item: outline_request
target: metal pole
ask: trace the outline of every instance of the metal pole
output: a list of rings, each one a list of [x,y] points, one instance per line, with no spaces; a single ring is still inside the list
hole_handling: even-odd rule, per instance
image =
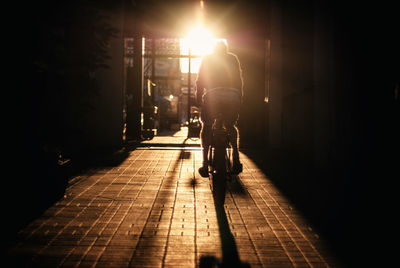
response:
[[[191,49],[189,46],[188,68],[188,126],[190,129],[190,115],[191,105],[190,101],[191,93]]]
[[[152,46],[151,53],[151,74],[151,82],[154,83],[155,83],[155,63],[156,57],[155,52],[156,54],[156,50],[155,46],[156,46],[155,38],[153,35],[151,46]],[[155,87],[153,87],[153,91],[151,92],[152,96],[153,105],[158,106],[157,100],[155,94],[156,94],[155,89]]]
[[[126,84],[127,94],[133,99],[128,100],[127,107],[127,117],[126,121],[127,125],[127,135],[128,139],[141,140],[141,120],[143,92],[143,63],[142,50],[143,46],[142,41],[142,35],[136,32],[133,37],[134,54],[133,55],[133,67],[130,67],[127,71],[127,86]]]

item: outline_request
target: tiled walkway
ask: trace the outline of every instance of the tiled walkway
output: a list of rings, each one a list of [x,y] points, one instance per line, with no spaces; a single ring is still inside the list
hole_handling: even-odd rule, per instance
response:
[[[214,267],[213,264],[221,263],[228,267],[239,267],[233,264],[242,264],[242,267],[336,267],[335,262],[330,257],[316,234],[307,225],[299,214],[278,191],[271,182],[246,155],[242,154],[244,170],[237,179],[229,182],[224,207],[215,207],[209,178],[200,178],[197,170],[201,162],[201,152],[199,147],[186,148],[170,147],[142,147],[130,152],[129,156],[118,166],[92,169],[71,179],[64,198],[60,200],[26,228],[20,231],[17,245],[8,253],[16,262],[31,267]]]

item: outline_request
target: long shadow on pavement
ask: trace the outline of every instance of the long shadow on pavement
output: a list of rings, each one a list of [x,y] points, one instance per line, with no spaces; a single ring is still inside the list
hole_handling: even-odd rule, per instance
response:
[[[241,262],[238,251],[235,239],[230,229],[229,224],[223,203],[221,203],[221,196],[217,196],[220,194],[227,195],[227,190],[223,193],[216,191],[214,192],[218,194],[213,194],[215,208],[220,235],[222,250],[222,261],[220,264],[215,256],[201,256],[199,266],[201,268],[221,267],[246,268],[251,266],[246,263]],[[246,194],[246,192],[239,180],[235,178],[230,182],[227,181],[227,178],[224,178],[229,186],[229,191],[240,194]]]
[[[181,150],[177,158],[171,162],[171,165],[166,173],[160,176],[164,177],[160,185],[156,196],[148,212],[146,223],[143,228],[139,237],[139,240],[134,250],[129,264],[132,265],[136,262],[146,261],[147,265],[156,266],[163,265],[165,261],[169,242],[169,231],[164,229],[162,226],[168,225],[167,229],[170,229],[170,223],[173,216],[173,205],[167,205],[174,201],[174,197],[176,189],[180,166],[182,165],[182,160],[190,157],[190,153]],[[152,224],[156,222],[151,220],[152,217],[158,220],[156,229]],[[162,150],[159,147],[158,150]],[[150,256],[154,256],[151,259]]]

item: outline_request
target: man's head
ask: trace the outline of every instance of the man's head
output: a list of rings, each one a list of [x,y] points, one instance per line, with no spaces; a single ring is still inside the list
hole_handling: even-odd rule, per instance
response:
[[[228,53],[228,48],[227,44],[225,40],[220,40],[218,41],[217,41],[214,47],[214,50],[213,50],[215,54],[224,54]]]

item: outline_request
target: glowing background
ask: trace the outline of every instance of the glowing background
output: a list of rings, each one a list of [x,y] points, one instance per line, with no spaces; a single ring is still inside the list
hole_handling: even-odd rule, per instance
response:
[[[191,73],[198,73],[201,61],[201,58],[205,55],[212,53],[214,47],[217,41],[222,40],[226,42],[226,39],[215,38],[212,32],[202,26],[198,26],[191,29],[185,38],[180,39],[180,49],[181,55],[188,56],[189,54],[189,48],[190,50],[190,55],[194,58],[191,58]],[[181,73],[188,73],[189,69],[189,58],[181,58],[180,63]]]

